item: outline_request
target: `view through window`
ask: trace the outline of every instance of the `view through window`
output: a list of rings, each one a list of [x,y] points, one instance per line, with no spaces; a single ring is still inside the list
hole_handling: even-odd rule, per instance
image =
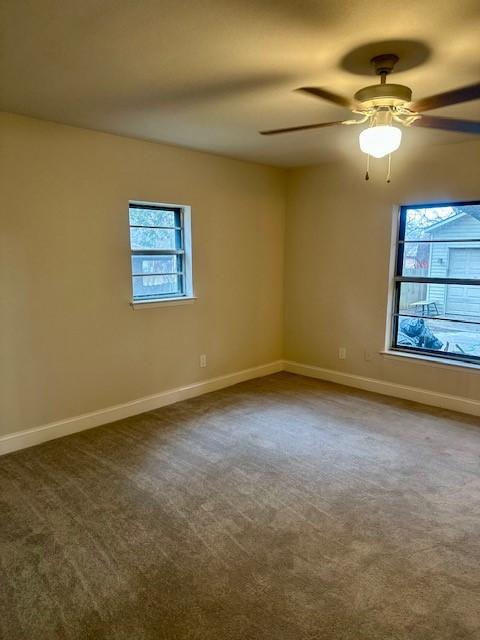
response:
[[[480,364],[480,202],[470,202],[439,205],[401,206],[397,250],[393,319],[392,348],[399,350],[421,353]]]

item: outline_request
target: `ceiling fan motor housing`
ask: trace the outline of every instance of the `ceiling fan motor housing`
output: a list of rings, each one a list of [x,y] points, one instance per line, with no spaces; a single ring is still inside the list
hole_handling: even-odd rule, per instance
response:
[[[359,90],[355,95],[355,100],[361,103],[364,107],[389,106],[399,106],[410,102],[412,98],[412,92],[410,88],[406,86],[397,84],[384,83],[365,87]]]

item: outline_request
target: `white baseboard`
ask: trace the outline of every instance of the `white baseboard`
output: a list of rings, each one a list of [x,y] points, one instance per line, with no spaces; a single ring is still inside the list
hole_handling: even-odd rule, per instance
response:
[[[428,405],[460,412],[480,417],[480,401],[459,396],[449,395],[376,379],[300,363],[291,361],[284,361],[284,370],[297,374],[324,380],[369,391],[412,401]]]
[[[177,402],[236,384],[247,380],[272,374],[283,370],[297,374],[324,380],[381,394],[417,402],[428,405],[460,412],[480,417],[480,402],[468,398],[440,393],[380,380],[291,361],[283,361],[279,360],[266,364],[168,390],[149,396],[89,413],[65,419],[42,426],[5,435],[0,437],[0,455],[42,443],[54,439],[162,407]]]
[[[65,419],[42,426],[5,435],[0,437],[0,455],[31,446],[53,439],[71,434],[145,412],[236,384],[247,380],[272,374],[283,370],[283,361],[279,360],[274,362],[220,376],[203,381],[165,391],[122,404],[113,406],[78,416]]]

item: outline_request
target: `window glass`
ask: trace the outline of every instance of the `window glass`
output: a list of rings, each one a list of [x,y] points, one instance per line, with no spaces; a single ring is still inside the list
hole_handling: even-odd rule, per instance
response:
[[[480,202],[425,206],[406,206],[401,208],[397,252],[393,322],[392,347],[400,350],[433,351],[440,356],[479,363],[480,356]]]
[[[183,296],[192,295],[191,268],[190,223],[189,208],[176,207],[163,205],[150,205],[131,203],[129,207],[131,262],[133,302],[145,302]]]

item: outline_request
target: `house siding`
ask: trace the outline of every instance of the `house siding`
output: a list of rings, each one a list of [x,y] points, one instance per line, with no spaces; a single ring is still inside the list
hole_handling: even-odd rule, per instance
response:
[[[432,240],[452,240],[461,239],[467,237],[476,238],[480,238],[480,222],[467,214],[459,219],[443,225],[431,232],[431,236]],[[461,249],[462,248],[475,247],[480,248],[479,244],[474,245],[471,241],[461,242],[432,244],[431,249],[429,275],[432,277],[441,278],[447,277],[449,265],[449,253],[451,248]],[[445,285],[429,284],[427,288],[427,298],[436,303],[439,315],[444,315],[446,312],[446,289]]]

